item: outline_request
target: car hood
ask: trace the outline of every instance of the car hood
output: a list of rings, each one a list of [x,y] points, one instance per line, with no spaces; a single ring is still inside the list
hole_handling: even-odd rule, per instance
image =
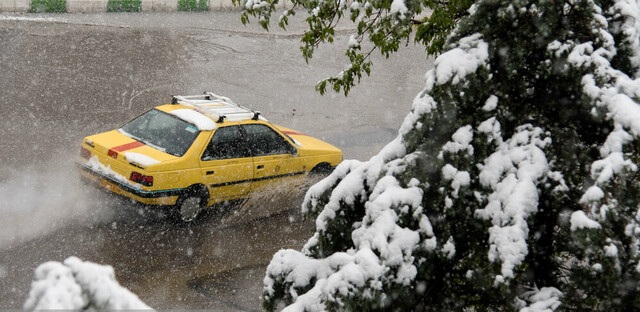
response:
[[[297,131],[281,126],[276,127],[283,133],[287,135],[294,140],[298,148],[299,154],[302,156],[308,156],[326,154],[333,154],[335,153],[340,154],[342,153],[340,149],[326,142],[321,140]]]

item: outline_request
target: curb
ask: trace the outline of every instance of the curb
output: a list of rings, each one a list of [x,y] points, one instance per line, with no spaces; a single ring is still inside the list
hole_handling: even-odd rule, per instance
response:
[[[66,13],[98,13],[107,12],[107,8],[108,0],[66,0]],[[169,12],[178,11],[178,0],[141,0],[140,12]],[[5,12],[11,12],[28,13],[30,9],[32,0],[0,0],[0,13]],[[239,8],[233,5],[232,0],[209,0],[208,10],[217,10]]]

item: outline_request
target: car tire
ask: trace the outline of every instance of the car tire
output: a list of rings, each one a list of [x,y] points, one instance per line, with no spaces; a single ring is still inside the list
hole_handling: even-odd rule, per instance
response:
[[[180,220],[181,221],[186,223],[191,222],[195,220],[202,209],[202,199],[198,197],[192,196],[186,198],[181,201],[177,208],[178,211],[176,212]]]
[[[172,210],[173,219],[178,222],[183,223],[189,223],[195,221],[200,213],[205,207],[206,201],[205,197],[199,192],[195,189],[190,189],[180,196],[178,200]]]
[[[333,169],[334,169],[330,164],[326,163],[321,163],[317,165],[310,171],[309,175],[312,177],[323,177],[327,176],[332,173]]]

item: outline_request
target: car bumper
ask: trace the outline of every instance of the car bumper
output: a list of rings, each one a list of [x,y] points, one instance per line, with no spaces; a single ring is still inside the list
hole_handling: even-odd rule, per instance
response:
[[[183,191],[182,189],[162,190],[152,191],[135,188],[125,184],[111,177],[95,171],[84,165],[79,163],[81,177],[86,181],[100,188],[125,197],[146,205],[157,205],[161,206],[174,205],[176,202],[179,196]]]

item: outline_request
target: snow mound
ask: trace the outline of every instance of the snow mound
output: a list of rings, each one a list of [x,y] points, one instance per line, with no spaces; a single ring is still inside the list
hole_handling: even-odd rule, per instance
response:
[[[82,311],[105,310],[153,310],[134,294],[117,282],[114,271],[112,267],[83,261],[75,257],[69,257],[63,263],[52,261],[41,264],[35,271],[35,280],[32,285],[28,298],[23,309],[27,311],[44,310],[61,310]]]

